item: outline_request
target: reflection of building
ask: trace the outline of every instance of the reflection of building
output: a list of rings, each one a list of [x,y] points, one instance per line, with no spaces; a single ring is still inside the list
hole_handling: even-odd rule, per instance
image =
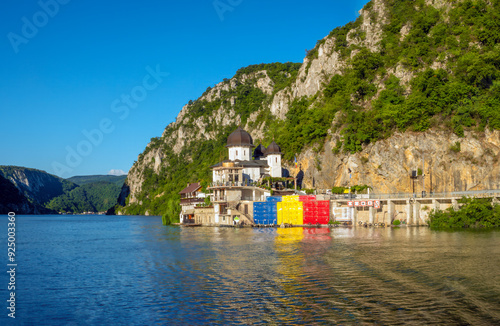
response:
[[[264,177],[282,177],[281,158],[281,149],[274,141],[269,145],[267,149],[260,143],[256,148],[250,134],[239,127],[234,132],[230,134],[227,140],[227,146],[229,155],[229,159],[219,163],[211,167],[213,172],[213,183],[209,189],[213,190],[212,201],[214,203],[215,221],[216,224],[234,224],[235,222],[242,222],[245,224],[253,224],[253,201],[263,201],[266,197],[270,195],[270,192],[261,188],[255,187],[254,183],[260,180]]]
[[[180,196],[180,202],[181,208],[180,219],[181,223],[194,223],[195,206],[204,202],[206,194],[201,191],[202,187],[199,183],[191,183],[193,184],[188,184],[186,188],[179,192]]]

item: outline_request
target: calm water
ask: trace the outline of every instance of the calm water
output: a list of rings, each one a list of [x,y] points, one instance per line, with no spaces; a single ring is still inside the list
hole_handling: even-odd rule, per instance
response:
[[[446,324],[500,325],[500,232],[435,232],[425,228],[379,229],[251,229],[163,227],[158,217],[56,216],[17,216],[17,255],[18,263],[16,324],[37,325],[97,325],[120,324],[128,325],[253,324],[266,323],[277,324]],[[7,279],[4,271],[0,277],[1,301],[7,300]],[[0,227],[1,245],[6,248],[6,217]],[[5,307],[0,310],[0,325],[9,324]],[[6,270],[6,249],[2,249],[2,268]]]

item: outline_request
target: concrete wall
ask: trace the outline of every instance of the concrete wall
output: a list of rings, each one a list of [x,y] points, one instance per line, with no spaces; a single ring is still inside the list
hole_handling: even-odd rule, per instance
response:
[[[444,210],[451,206],[458,208],[457,200],[450,198],[443,199],[421,198],[415,199],[411,198],[405,199],[381,200],[381,207],[377,209],[373,207],[360,207],[352,208],[352,211],[349,215],[355,225],[359,222],[368,223],[380,223],[391,224],[396,219],[409,225],[426,225],[428,220],[428,216],[433,209],[439,209]],[[347,207],[347,201],[343,200],[333,200],[331,203],[331,212],[332,216],[339,216],[342,209]],[[343,221],[345,219],[338,219]]]
[[[211,225],[215,224],[215,217],[214,208],[212,207],[206,207],[204,208],[196,208],[195,211],[195,223],[197,223],[205,225]]]

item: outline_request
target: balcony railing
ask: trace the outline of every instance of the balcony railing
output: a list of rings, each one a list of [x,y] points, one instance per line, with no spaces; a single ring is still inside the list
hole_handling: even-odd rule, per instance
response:
[[[451,192],[432,192],[404,193],[380,194],[371,193],[369,194],[335,194],[331,195],[331,199],[335,199],[339,200],[346,199],[346,200],[353,199],[397,199],[420,198],[430,199],[435,198],[449,198],[453,197],[457,198],[466,196],[483,197],[496,197],[500,196],[500,189],[495,189],[493,190],[463,191]]]
[[[246,187],[251,186],[254,184],[249,181],[245,181],[241,182],[214,182],[210,184],[210,187]]]
[[[183,204],[202,203],[204,202],[204,198],[188,198],[186,199],[181,199],[180,202],[181,206]]]

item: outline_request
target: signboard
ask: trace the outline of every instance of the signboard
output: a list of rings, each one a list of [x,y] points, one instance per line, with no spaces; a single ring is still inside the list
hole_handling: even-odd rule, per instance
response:
[[[380,204],[380,200],[362,200],[360,201],[348,201],[348,206],[351,207],[373,207],[377,209],[381,208]]]

